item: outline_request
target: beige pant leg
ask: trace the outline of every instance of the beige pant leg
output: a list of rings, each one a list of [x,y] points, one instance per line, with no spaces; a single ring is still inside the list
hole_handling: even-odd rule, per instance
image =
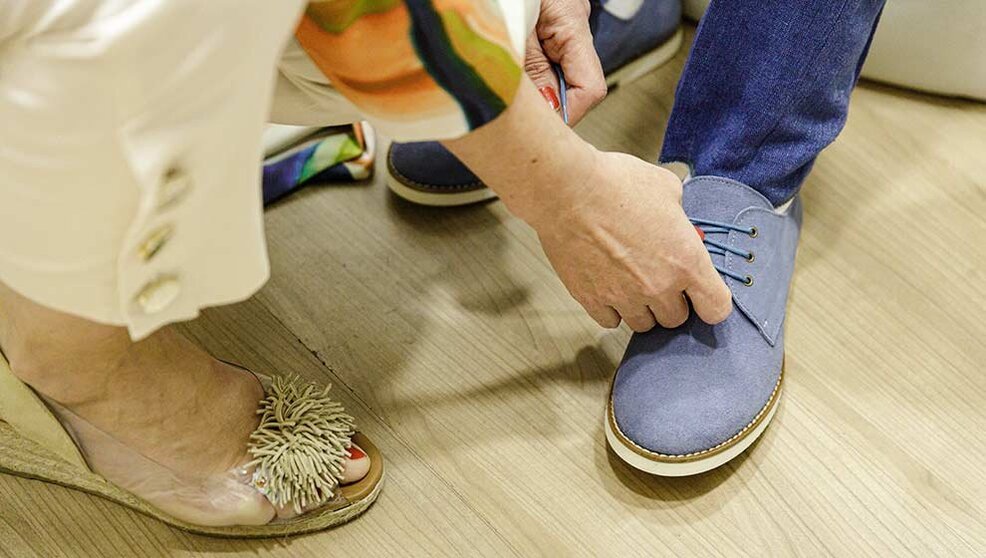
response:
[[[0,13],[0,123],[0,281],[42,305],[100,322],[128,327],[133,338],[141,338],[164,324],[195,317],[201,308],[240,300],[254,293],[268,276],[259,184],[262,133],[273,87],[273,69],[304,5],[301,0],[7,0]]]

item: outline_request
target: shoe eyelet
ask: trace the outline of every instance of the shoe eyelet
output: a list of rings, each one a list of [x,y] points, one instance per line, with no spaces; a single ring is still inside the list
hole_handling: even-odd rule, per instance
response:
[[[751,227],[749,233],[748,233],[751,238],[755,238],[758,237],[759,231],[758,233],[758,229],[756,226],[752,226],[754,227]]]
[[[744,282],[743,281],[744,286],[749,287],[751,287],[754,283],[754,279],[751,275],[747,275]]]
[[[752,252],[750,252],[748,257],[746,258],[745,258],[748,263],[753,263],[756,259],[756,257],[754,253]]]

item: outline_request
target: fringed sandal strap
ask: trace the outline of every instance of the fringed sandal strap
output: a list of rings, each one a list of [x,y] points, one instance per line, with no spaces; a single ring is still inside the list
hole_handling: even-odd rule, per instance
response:
[[[331,499],[343,475],[344,465],[355,429],[353,417],[346,413],[341,404],[328,397],[330,386],[321,387],[313,383],[302,383],[296,378],[287,379],[276,377],[269,383],[266,396],[260,403],[257,413],[261,416],[260,424],[250,437],[248,451],[253,458],[248,466],[254,467],[253,485],[277,507],[291,505],[298,514],[311,505],[319,505]]]

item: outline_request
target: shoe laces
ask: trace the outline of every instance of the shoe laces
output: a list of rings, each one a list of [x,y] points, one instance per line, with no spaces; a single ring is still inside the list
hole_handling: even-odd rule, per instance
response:
[[[751,264],[755,259],[755,254],[751,251],[746,251],[729,246],[711,239],[708,235],[723,234],[728,234],[731,230],[746,234],[755,239],[759,233],[757,227],[741,227],[727,223],[702,219],[689,219],[699,232],[708,252],[715,255],[725,256],[728,252],[743,258]],[[715,269],[722,275],[738,281],[748,287],[753,285],[754,277],[748,274],[744,275],[725,269],[718,265],[714,265]]]

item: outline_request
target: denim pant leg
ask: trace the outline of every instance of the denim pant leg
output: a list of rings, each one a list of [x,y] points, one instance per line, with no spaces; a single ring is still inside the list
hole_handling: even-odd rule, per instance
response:
[[[713,0],[701,22],[678,88],[660,160],[690,164],[693,174],[725,176],[749,185],[778,205],[794,197],[820,151],[834,140],[843,127],[847,114],[849,100],[885,0]]]

